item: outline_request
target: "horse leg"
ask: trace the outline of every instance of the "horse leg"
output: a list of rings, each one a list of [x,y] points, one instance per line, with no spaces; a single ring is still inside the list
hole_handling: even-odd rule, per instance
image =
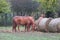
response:
[[[16,32],[16,26],[18,25],[14,24],[13,25],[12,31],[15,32]]]
[[[27,30],[29,33],[30,29],[30,25],[27,25]]]
[[[21,25],[18,25],[18,30],[20,33],[20,29],[19,26]]]
[[[32,27],[32,31],[36,30],[35,29],[35,25],[33,23]]]

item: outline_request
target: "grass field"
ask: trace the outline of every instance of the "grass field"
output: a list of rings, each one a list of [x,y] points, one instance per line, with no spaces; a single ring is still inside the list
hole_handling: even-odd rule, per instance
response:
[[[60,40],[60,33],[48,33],[36,32],[18,32],[14,33],[4,32],[0,32],[0,40]],[[11,30],[13,28],[9,27],[0,27],[0,31],[3,30]],[[21,31],[22,30],[25,28],[21,27]]]

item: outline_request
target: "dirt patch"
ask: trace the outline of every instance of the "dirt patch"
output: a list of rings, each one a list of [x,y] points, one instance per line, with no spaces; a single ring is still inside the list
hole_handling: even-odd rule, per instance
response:
[[[12,33],[12,31],[8,30],[0,30],[0,34],[1,32],[4,33]]]

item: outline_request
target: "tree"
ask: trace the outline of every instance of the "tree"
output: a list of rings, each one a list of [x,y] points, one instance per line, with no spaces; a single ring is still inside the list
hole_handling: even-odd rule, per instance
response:
[[[7,13],[11,11],[10,8],[10,6],[8,2],[6,1],[8,0],[0,0],[0,13]]]
[[[57,0],[35,0],[39,2],[40,2],[40,7],[42,8],[43,12],[45,12],[47,14],[53,14],[51,13],[56,12],[57,2]]]
[[[8,0],[0,0],[0,10],[1,22],[0,23],[2,23],[2,25],[8,23],[7,22],[7,13],[10,13],[11,12],[10,8],[10,4],[6,1]],[[5,20],[5,23],[4,22]]]
[[[56,10],[58,14],[58,17],[60,17],[60,0],[58,0],[58,3],[56,4],[58,4],[56,9],[58,10]]]
[[[26,15],[24,14],[28,15],[31,14],[32,11],[36,10],[39,4],[35,1],[34,2],[31,0],[11,0],[12,10],[12,11],[17,13],[17,15],[22,14]],[[20,13],[19,14],[19,12],[20,12]],[[24,13],[23,14],[23,12],[24,12]]]

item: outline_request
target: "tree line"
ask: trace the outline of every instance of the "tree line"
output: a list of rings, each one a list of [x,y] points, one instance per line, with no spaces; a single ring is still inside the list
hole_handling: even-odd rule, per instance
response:
[[[38,19],[41,13],[45,13],[46,15],[46,17],[54,17],[52,18],[60,17],[59,13],[60,15],[60,10],[59,12],[60,8],[60,5],[59,7],[60,1],[60,0],[0,0],[0,25],[12,25],[12,18],[17,15],[20,16],[32,16],[36,18],[34,19]]]

